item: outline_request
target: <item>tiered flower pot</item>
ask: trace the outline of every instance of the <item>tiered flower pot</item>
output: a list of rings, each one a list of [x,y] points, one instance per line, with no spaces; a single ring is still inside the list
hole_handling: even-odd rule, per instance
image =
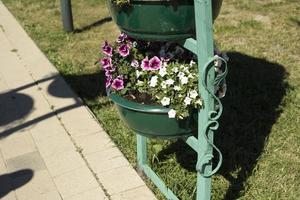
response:
[[[112,3],[111,0],[107,0],[108,6],[113,19],[122,31],[134,38],[146,40],[168,41],[175,40],[182,40],[195,35],[195,25],[194,4],[194,0],[131,0],[129,5],[120,7]],[[213,6],[213,20],[218,16],[222,3],[222,0],[212,0]]]

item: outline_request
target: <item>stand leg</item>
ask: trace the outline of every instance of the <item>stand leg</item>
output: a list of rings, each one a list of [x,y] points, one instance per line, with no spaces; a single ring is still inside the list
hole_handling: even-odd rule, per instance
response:
[[[72,32],[74,30],[73,23],[72,8],[71,4],[71,0],[61,0],[61,10],[63,25],[65,31],[68,32]]]
[[[198,141],[199,145],[197,163],[197,200],[211,200],[211,180],[210,176],[206,176],[206,174],[210,174],[212,170],[212,147],[211,145],[213,141],[213,130],[209,128],[208,124],[210,124],[210,112],[215,109],[214,104],[214,100],[210,94],[214,89],[214,80],[215,76],[213,68],[208,71],[205,71],[205,66],[209,59],[213,57],[213,39],[212,16],[212,7],[211,0],[194,0],[195,13],[196,29],[197,51],[198,62],[199,76],[199,91],[204,101],[204,107],[199,111],[198,116]],[[202,80],[203,74],[205,74],[205,79],[207,80]]]
[[[137,137],[137,157],[138,171],[141,172],[143,171],[143,165],[144,167],[147,163],[147,138],[141,135],[137,134],[136,133]]]

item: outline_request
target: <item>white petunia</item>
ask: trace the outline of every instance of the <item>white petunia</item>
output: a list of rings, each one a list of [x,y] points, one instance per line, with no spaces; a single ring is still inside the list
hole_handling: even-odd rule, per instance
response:
[[[167,86],[166,81],[164,81],[161,83],[161,87],[164,89],[166,89]]]
[[[183,85],[188,83],[188,77],[184,76],[180,78],[180,80]]]
[[[186,106],[191,104],[191,101],[192,99],[188,97],[185,97],[184,102]]]
[[[169,85],[173,85],[175,81],[171,79],[167,79],[169,80],[166,80],[166,84]]]
[[[175,74],[176,73],[179,71],[178,68],[179,67],[176,67],[172,68],[172,70]]]
[[[159,73],[161,77],[164,77],[167,73],[167,71],[166,67],[162,67],[161,69],[160,67]]]
[[[182,89],[178,86],[174,86],[174,90],[176,91],[180,91]]]
[[[141,72],[137,70],[136,71],[136,77],[139,78],[141,74]]]
[[[176,111],[173,109],[171,109],[168,113],[168,117],[171,118],[175,118],[176,114]]]
[[[161,104],[164,106],[166,106],[170,104],[170,98],[166,97],[165,97],[161,100]]]
[[[158,77],[157,76],[153,76],[150,81],[150,87],[155,87],[156,86],[158,81]]]
[[[192,65],[196,64],[192,59],[190,62],[190,66],[194,66]]]
[[[189,92],[189,96],[193,99],[195,99],[198,95],[197,91],[195,90],[193,90]]]
[[[186,75],[182,72],[179,72],[177,76],[180,78],[184,77]]]

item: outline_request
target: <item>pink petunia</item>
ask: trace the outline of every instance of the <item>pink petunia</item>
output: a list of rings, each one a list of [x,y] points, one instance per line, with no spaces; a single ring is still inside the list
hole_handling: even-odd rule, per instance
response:
[[[104,45],[102,47],[102,52],[106,55],[110,57],[112,57],[113,52],[113,48],[109,45],[107,41],[105,41]]]
[[[150,70],[157,70],[161,68],[162,64],[161,60],[156,56],[155,56],[149,60],[149,66]]]
[[[119,78],[117,78],[113,80],[111,85],[113,89],[117,90],[121,90],[124,89],[124,83],[123,78],[117,77]]]
[[[120,55],[123,57],[127,57],[129,55],[130,51],[130,46],[128,44],[124,44],[120,46],[118,50]]]

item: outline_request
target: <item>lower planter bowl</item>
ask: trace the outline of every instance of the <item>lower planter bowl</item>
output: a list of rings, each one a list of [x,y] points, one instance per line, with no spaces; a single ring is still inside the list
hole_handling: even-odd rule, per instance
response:
[[[130,5],[121,7],[114,4],[111,0],[107,0],[107,4],[114,21],[123,32],[134,38],[139,39],[153,41],[163,41],[182,40],[195,35],[195,25],[194,2],[193,0],[177,0],[173,1],[163,0],[131,0]],[[212,0],[212,9],[213,19],[216,19],[220,11],[222,3],[222,0]]]
[[[109,97],[115,104],[120,116],[125,123],[132,129],[137,133],[143,135],[147,137],[156,138],[166,139],[175,138],[192,135],[193,130],[194,132],[195,122],[192,116],[182,120],[178,120],[174,118],[169,118],[168,113],[169,109],[161,106],[154,106],[141,104],[130,101],[123,98],[115,94],[111,93]]]

